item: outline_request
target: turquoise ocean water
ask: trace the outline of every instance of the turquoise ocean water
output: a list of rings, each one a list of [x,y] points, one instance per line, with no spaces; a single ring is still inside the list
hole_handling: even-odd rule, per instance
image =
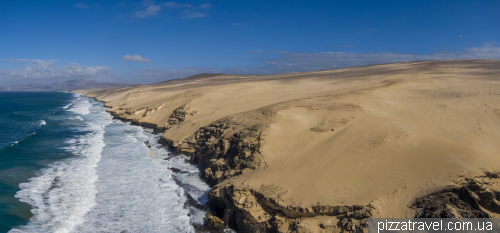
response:
[[[200,180],[198,168],[188,163],[183,156],[173,156],[158,144],[159,135],[155,135],[145,129],[115,120],[107,113],[101,103],[77,94],[59,93],[0,92],[0,232],[194,232],[193,224],[201,224],[205,212],[185,203],[189,197],[201,204],[206,203],[209,187]],[[183,171],[175,173],[170,168],[175,168]]]

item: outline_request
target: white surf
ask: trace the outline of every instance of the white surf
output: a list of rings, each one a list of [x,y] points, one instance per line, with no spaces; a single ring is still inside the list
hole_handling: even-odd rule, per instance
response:
[[[11,232],[164,232],[194,232],[193,223],[202,224],[205,212],[186,204],[188,194],[199,204],[204,204],[207,200],[206,194],[210,188],[198,178],[199,171],[196,167],[186,162],[183,157],[170,157],[168,152],[157,144],[158,137],[139,127],[118,121],[113,121],[111,117],[99,103],[84,97],[75,96],[76,100],[68,110],[78,116],[83,127],[78,128],[83,134],[67,141],[67,150],[73,153],[76,157],[52,164],[41,172],[40,176],[31,178],[30,182],[21,184],[21,190],[16,195],[21,201],[31,204],[34,216],[30,219],[30,223]],[[176,174],[170,171],[172,167],[184,171]],[[143,142],[148,141],[149,147]]]

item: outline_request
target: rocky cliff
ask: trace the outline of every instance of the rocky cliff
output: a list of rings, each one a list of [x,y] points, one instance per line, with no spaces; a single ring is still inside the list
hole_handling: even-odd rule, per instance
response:
[[[220,225],[219,217],[228,226],[240,232],[366,232],[367,218],[374,217],[489,217],[499,214],[498,174],[490,171],[499,171],[500,133],[497,129],[500,118],[499,84],[500,62],[495,60],[465,60],[461,61],[438,61],[392,64],[324,71],[261,76],[225,75],[204,75],[161,83],[117,90],[88,91],[84,94],[105,103],[111,114],[120,119],[153,129],[157,133],[163,133],[161,142],[178,154],[188,155],[191,162],[198,164],[204,178],[213,188],[209,195],[209,205],[216,217],[207,217],[215,227]]]

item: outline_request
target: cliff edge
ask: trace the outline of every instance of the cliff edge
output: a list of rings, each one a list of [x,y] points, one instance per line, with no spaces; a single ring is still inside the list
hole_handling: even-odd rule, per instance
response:
[[[204,179],[213,186],[209,203],[215,214],[239,232],[364,232],[368,217],[495,217],[500,211],[497,184],[500,165],[500,60],[452,60],[399,63],[310,72],[255,76],[251,75],[206,74],[149,85],[109,90],[83,91],[84,95],[104,102],[109,112],[116,117],[163,133],[161,141],[176,152],[188,155],[191,161],[200,165]]]

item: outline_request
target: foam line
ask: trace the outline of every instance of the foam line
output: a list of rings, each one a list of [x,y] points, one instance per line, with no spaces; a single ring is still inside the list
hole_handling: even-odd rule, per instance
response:
[[[81,120],[83,135],[66,139],[67,150],[75,155],[75,157],[52,164],[41,172],[39,176],[30,179],[28,183],[20,184],[21,190],[16,195],[20,200],[33,206],[33,215],[29,224],[10,232],[145,232],[151,233],[170,232],[195,232],[193,223],[202,224],[206,212],[200,206],[206,203],[209,186],[200,180],[198,168],[186,162],[185,157],[174,157],[165,161],[169,153],[157,143],[159,137],[140,127],[113,120],[100,104],[85,97],[75,96],[76,100],[69,110],[70,118]],[[171,168],[182,169],[183,173],[173,173]],[[187,200],[194,200],[197,204],[189,205]],[[145,141],[151,142],[145,146]]]
[[[13,232],[74,232],[75,227],[85,222],[85,214],[91,210],[95,205],[95,198],[98,191],[94,185],[98,178],[96,171],[96,167],[101,158],[101,153],[104,146],[104,127],[111,122],[100,119],[96,119],[92,122],[85,122],[85,126],[78,129],[87,133],[83,135],[67,141],[68,147],[66,149],[79,157],[68,159],[49,165],[49,167],[41,171],[41,175],[30,179],[28,183],[19,184],[21,189],[16,195],[20,200],[33,206],[32,212],[34,216],[30,219],[30,223],[26,226],[10,231]]]

